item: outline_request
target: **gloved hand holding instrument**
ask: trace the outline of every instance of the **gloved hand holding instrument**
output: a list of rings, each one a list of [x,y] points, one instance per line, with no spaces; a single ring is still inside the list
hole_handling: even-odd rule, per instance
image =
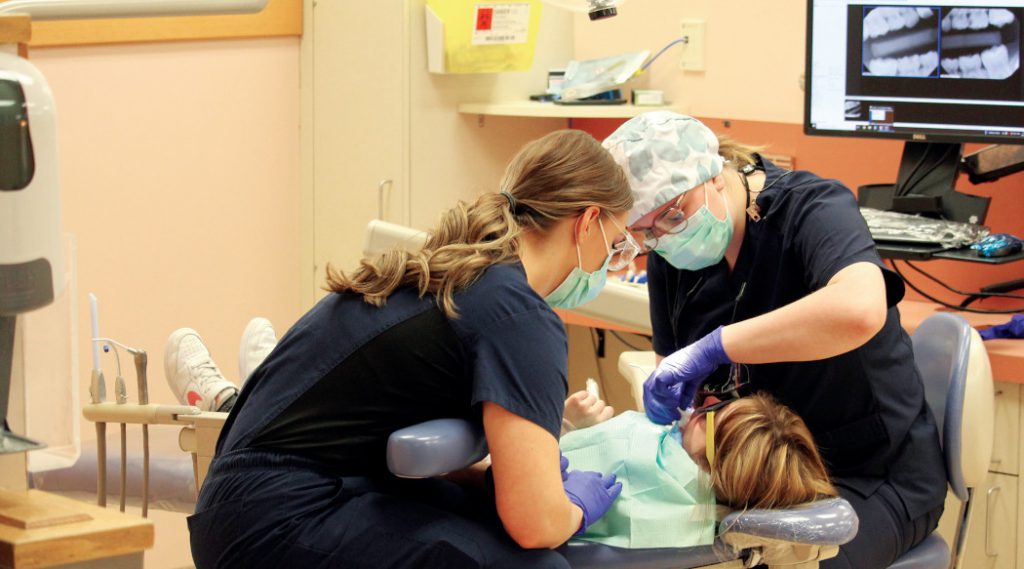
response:
[[[691,405],[699,385],[720,365],[733,363],[725,351],[721,340],[722,326],[692,344],[666,357],[645,382],[643,388],[643,401],[646,414],[655,423],[668,424],[680,418],[680,408],[685,408]]]

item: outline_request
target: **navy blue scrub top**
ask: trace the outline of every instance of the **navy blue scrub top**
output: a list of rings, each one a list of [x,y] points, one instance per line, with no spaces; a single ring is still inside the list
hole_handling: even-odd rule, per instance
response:
[[[228,418],[217,445],[217,456],[242,448],[258,448],[300,455],[315,461],[339,476],[388,476],[385,454],[387,437],[398,429],[431,419],[453,417],[482,422],[481,402],[490,401],[544,428],[558,439],[567,387],[567,339],[562,321],[529,285],[521,263],[492,265],[476,282],[453,296],[460,316],[447,319],[431,294],[421,299],[414,288],[397,289],[382,307],[374,307],[353,294],[329,294],[307,313],[286,334],[245,385]]]
[[[742,246],[731,274],[726,260],[700,271],[679,271],[655,254],[648,255],[649,290],[654,350],[663,357],[692,343],[721,325],[753,318],[801,299],[826,285],[837,272],[857,262],[869,262],[883,269],[889,311],[882,331],[858,349],[820,361],[740,366],[740,383],[749,382],[740,393],[767,392],[801,416],[813,434],[834,481],[869,498],[883,481],[892,483],[913,519],[943,504],[947,479],[934,421],[925,402],[922,382],[914,365],[910,339],[901,326],[897,305],[904,295],[904,283],[881,262],[852,192],[840,183],[801,171],[785,171],[759,156],[757,166],[766,172],[764,188],[755,198],[762,217],[757,223],[748,218]],[[706,382],[712,386],[728,384],[729,366],[723,366]]]

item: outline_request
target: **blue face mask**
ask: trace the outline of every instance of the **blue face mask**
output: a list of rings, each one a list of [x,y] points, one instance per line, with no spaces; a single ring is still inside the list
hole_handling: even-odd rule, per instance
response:
[[[680,233],[664,235],[659,238],[654,250],[676,269],[696,271],[717,264],[723,259],[733,235],[733,227],[728,200],[724,191],[720,192],[725,206],[725,219],[717,219],[708,207],[708,195],[707,182],[704,186],[705,204],[687,220],[687,225]]]
[[[578,242],[576,246],[578,261],[578,266],[573,268],[564,281],[553,291],[545,297],[545,301],[551,306],[556,308],[571,309],[584,304],[596,298],[606,283],[607,273],[612,254],[610,247],[600,219],[598,219],[603,239],[609,251],[602,266],[594,272],[588,273],[582,269],[582,261]]]

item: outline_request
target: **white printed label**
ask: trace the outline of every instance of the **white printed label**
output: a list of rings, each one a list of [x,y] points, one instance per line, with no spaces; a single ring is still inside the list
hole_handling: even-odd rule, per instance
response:
[[[527,42],[529,27],[530,4],[524,3],[497,3],[495,4],[478,4],[475,9],[474,26],[472,40],[472,45],[514,44]]]

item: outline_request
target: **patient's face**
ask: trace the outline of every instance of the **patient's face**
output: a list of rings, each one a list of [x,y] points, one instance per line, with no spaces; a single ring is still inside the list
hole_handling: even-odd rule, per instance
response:
[[[706,415],[702,414],[694,413],[681,428],[682,434],[682,445],[684,449],[695,463],[703,470],[709,471],[710,467],[706,455]]]

